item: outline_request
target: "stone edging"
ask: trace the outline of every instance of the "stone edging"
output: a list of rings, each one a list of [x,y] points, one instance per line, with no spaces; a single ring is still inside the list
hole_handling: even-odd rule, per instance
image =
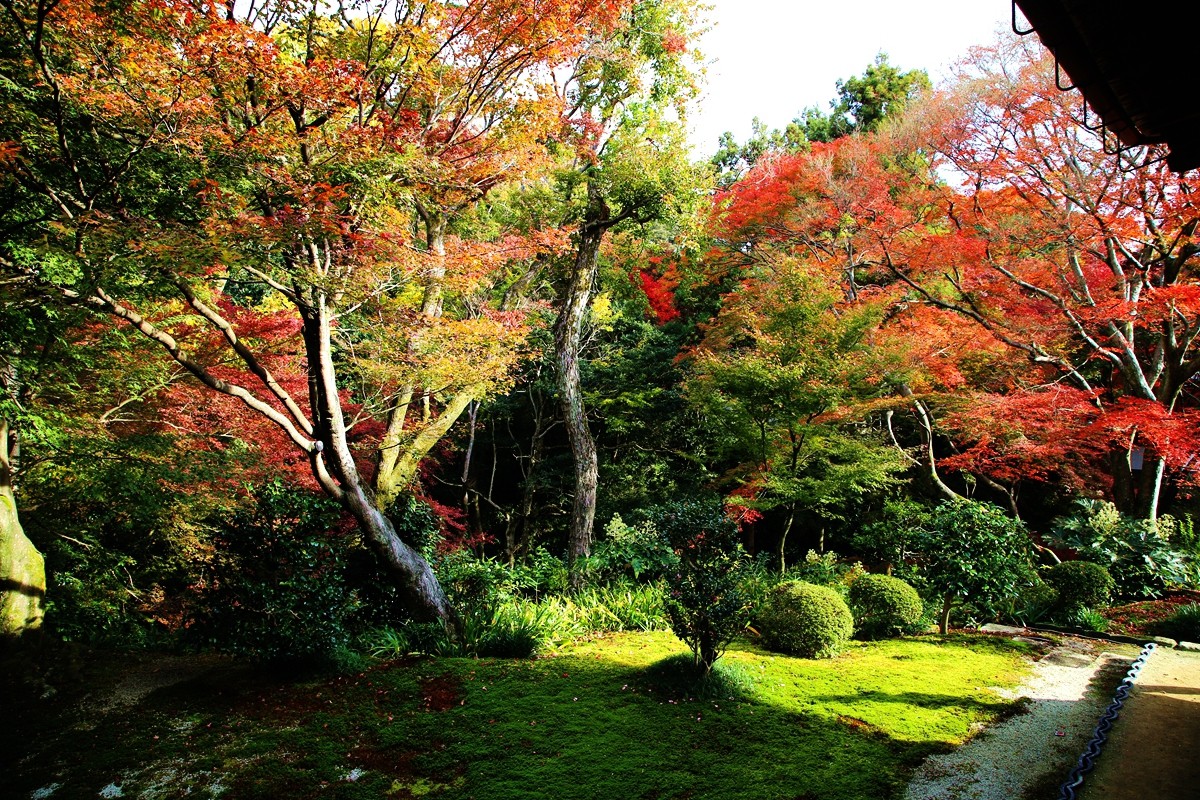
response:
[[[1080,628],[1048,625],[1016,627],[990,623],[978,628],[983,633],[1002,633],[1019,634],[1024,632],[1055,633],[1096,640],[1100,640],[1142,646],[1150,642],[1162,647],[1191,652],[1200,652],[1200,644],[1184,641],[1178,641],[1166,637],[1152,636],[1140,638],[1114,634],[1101,633]]]

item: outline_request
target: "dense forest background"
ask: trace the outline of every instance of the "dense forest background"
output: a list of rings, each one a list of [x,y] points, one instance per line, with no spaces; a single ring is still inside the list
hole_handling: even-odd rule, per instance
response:
[[[1054,60],[1031,39],[1000,41],[967,54],[946,86],[880,58],[833,87],[829,108],[804,108],[784,131],[757,126],[749,142],[723,136],[711,157],[691,154],[684,133],[703,58],[692,50],[700,11],[686,0],[483,0],[320,7],[268,0],[235,7],[163,0],[3,0],[0,4],[0,447],[5,607],[11,631],[41,624],[64,639],[267,651],[344,646],[366,630],[462,629],[499,584],[528,598],[622,580],[655,581],[672,568],[671,515],[689,502],[708,502],[736,524],[738,545],[763,573],[846,568],[851,562],[906,576],[937,604],[954,593],[937,576],[938,557],[968,563],[1019,538],[1030,569],[1076,555],[1105,563],[1129,598],[1194,584],[1200,306],[1195,175],[1170,172],[1155,149],[1121,147],[1093,126],[1078,95],[1055,88]],[[1036,584],[1032,572],[1006,577],[1005,593],[965,596],[961,619],[992,618]],[[978,530],[951,557],[920,533]]]

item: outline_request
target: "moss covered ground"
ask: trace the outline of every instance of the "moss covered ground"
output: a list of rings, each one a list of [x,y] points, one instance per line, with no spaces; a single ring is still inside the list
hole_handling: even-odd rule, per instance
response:
[[[319,679],[286,679],[233,666],[210,670],[200,678],[151,692],[134,704],[102,708],[98,691],[72,696],[65,689],[51,698],[7,694],[9,727],[2,741],[8,797],[415,798],[529,799],[621,798],[872,799],[899,797],[910,772],[927,754],[952,747],[1015,707],[988,688],[1016,685],[1030,666],[1023,646],[997,638],[955,636],[857,643],[836,659],[817,661],[777,656],[745,644],[731,648],[704,685],[696,685],[680,668],[690,662],[681,644],[668,633],[618,634],[573,645],[556,654],[531,660],[413,658],[385,663],[354,675]]]

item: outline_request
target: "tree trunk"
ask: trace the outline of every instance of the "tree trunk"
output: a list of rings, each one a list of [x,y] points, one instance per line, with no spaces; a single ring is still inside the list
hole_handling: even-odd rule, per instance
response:
[[[475,398],[475,393],[467,389],[450,396],[436,415],[426,413],[422,419],[422,426],[415,436],[409,436],[409,412],[420,388],[410,385],[401,388],[389,416],[379,451],[373,487],[376,505],[386,510],[416,477],[420,463],[445,435]],[[443,211],[417,206],[425,226],[427,250],[434,258],[425,282],[421,315],[430,320],[441,317],[443,310],[443,286],[446,272],[445,234],[447,219]],[[427,392],[420,398],[426,411],[430,408],[430,397]]]
[[[328,460],[329,472],[337,481],[337,487],[327,487],[356,520],[368,545],[379,557],[404,597],[406,606],[415,618],[426,621],[440,620],[451,635],[457,637],[461,634],[460,621],[428,563],[420,554],[403,542],[373,494],[364,486],[348,443],[347,432],[336,379],[331,340],[331,313],[323,294],[318,288],[308,306],[304,318],[304,338],[312,377],[310,387],[315,429],[320,437],[322,456]]]
[[[922,401],[914,395],[910,387],[906,384],[900,384],[897,388],[902,396],[912,401],[915,413],[920,424],[920,428],[926,468],[924,474],[934,488],[946,498],[952,500],[962,499],[961,495],[956,492],[943,481],[938,473],[934,448],[934,432],[933,421],[928,409]]]
[[[19,522],[13,488],[13,468],[10,445],[11,440],[8,420],[0,419],[0,638],[15,638],[40,628],[43,619],[46,582],[43,556],[25,535]]]
[[[1133,514],[1135,492],[1133,476],[1130,461],[1130,452],[1125,449],[1117,449],[1110,454],[1110,470],[1113,478],[1112,491],[1114,504],[1122,513]]]
[[[528,459],[523,469],[522,496],[519,513],[510,518],[506,531],[505,552],[508,565],[512,566],[531,550],[533,542],[532,520],[537,488],[535,474],[541,462],[545,447],[545,437],[550,425],[545,424],[546,415],[543,410],[540,394],[535,398],[531,395],[534,411],[534,427]]]
[[[1138,516],[1148,520],[1152,523],[1157,523],[1158,510],[1165,470],[1165,462],[1160,458],[1152,458],[1146,457],[1138,484],[1138,504],[1137,508]]]
[[[946,594],[943,599],[943,604],[939,618],[939,630],[942,635],[948,634],[950,617],[951,612],[954,602],[955,597],[951,594]]]
[[[608,209],[592,190],[588,192],[592,196],[586,219],[580,230],[578,248],[555,331],[557,379],[563,416],[574,461],[575,492],[568,543],[568,555],[572,584],[577,584],[580,578],[577,566],[579,559],[589,555],[592,540],[598,481],[598,466],[596,446],[587,423],[581,388],[579,364],[584,319],[598,271],[598,254],[608,218]]]
[[[427,561],[418,553],[402,541],[388,517],[373,505],[366,493],[360,490],[346,493],[346,508],[355,518],[369,546],[380,558],[404,598],[406,607],[418,621],[439,621],[456,638],[460,633],[460,621]]]
[[[780,576],[786,574],[786,544],[788,536],[794,524],[795,512],[795,505],[793,504],[790,509],[780,539],[778,551]]]
[[[1132,448],[1114,451],[1110,458],[1110,462],[1113,481],[1113,500],[1119,511],[1124,514],[1153,522],[1157,520],[1158,510],[1165,473],[1165,465],[1162,459],[1146,454],[1140,471],[1133,469]]]

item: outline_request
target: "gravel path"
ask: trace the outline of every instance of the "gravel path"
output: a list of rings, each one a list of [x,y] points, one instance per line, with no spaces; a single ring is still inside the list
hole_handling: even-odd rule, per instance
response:
[[[124,672],[115,685],[88,699],[84,704],[86,709],[106,713],[115,709],[137,705],[146,696],[155,690],[179,684],[194,679],[215,668],[230,663],[229,657],[215,654],[183,655],[145,654],[126,664]]]
[[[1086,745],[1114,687],[1133,658],[1100,651],[1094,643],[1078,640],[1064,640],[1037,663],[1030,678],[1014,690],[997,692],[1009,698],[1028,697],[1027,711],[988,729],[952,753],[929,757],[917,771],[907,790],[906,800],[1011,800],[1045,794],[1061,783]]]

